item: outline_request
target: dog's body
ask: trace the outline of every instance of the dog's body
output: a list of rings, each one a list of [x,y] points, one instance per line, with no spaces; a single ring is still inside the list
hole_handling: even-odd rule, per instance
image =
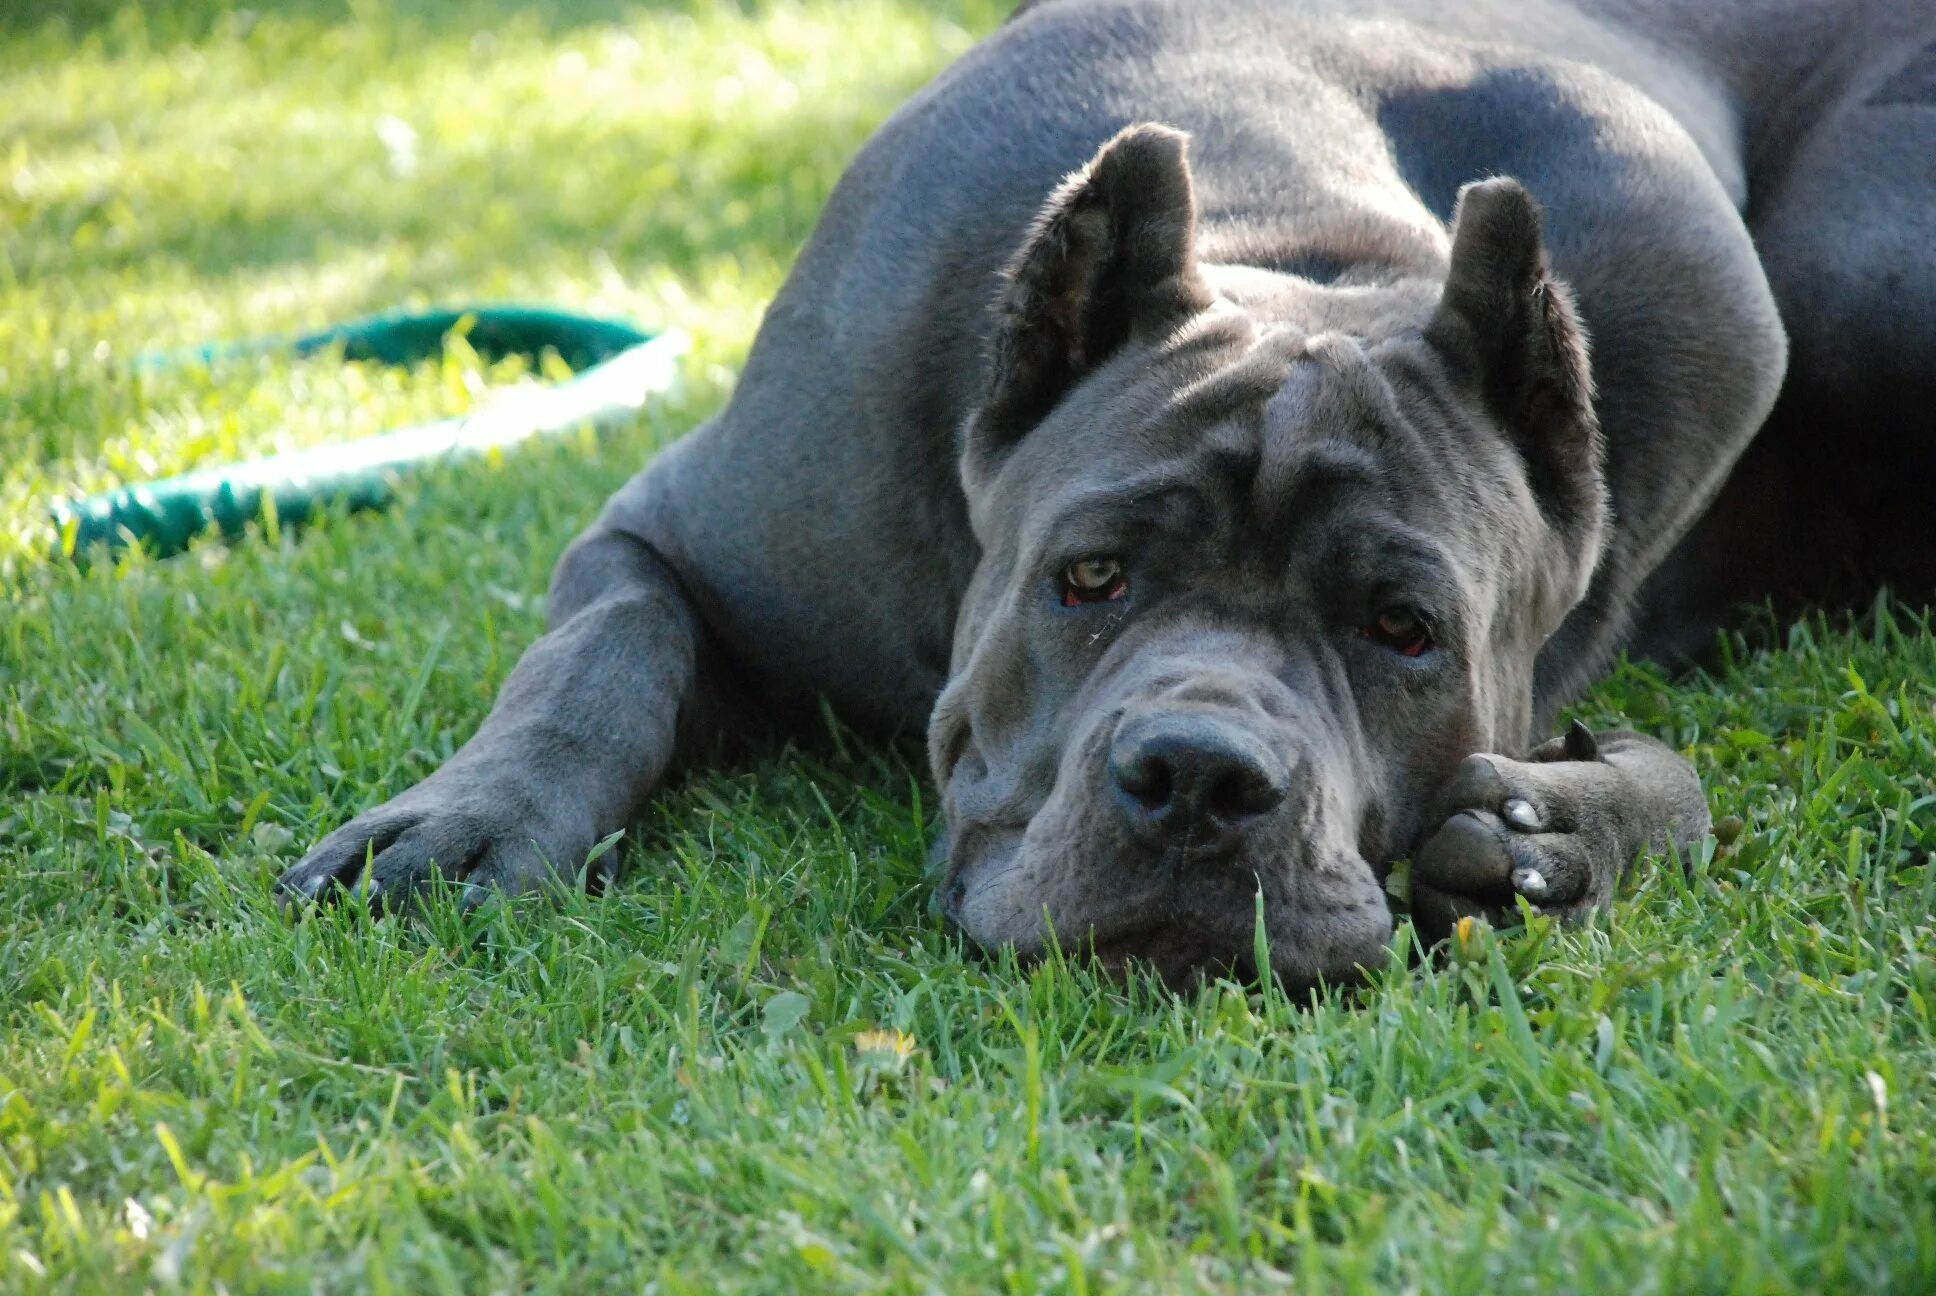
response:
[[[1668,650],[1707,636],[1725,604],[1828,569],[1796,517],[1874,540],[1849,479],[1828,490],[1824,437],[1888,446],[1903,479],[1927,483],[1936,387],[1936,0],[1232,0],[1050,0],[1031,4],[897,114],[856,159],[766,320],[730,406],[629,483],[559,565],[550,632],[523,660],[478,736],[431,779],[329,836],[284,882],[310,896],[372,864],[378,896],[409,890],[432,870],[519,890],[575,868],[593,842],[629,821],[674,760],[785,728],[823,696],[854,725],[889,732],[928,723],[953,856],[942,905],[977,940],[1041,949],[1050,932],[1178,973],[1245,960],[1260,890],[1278,973],[1300,982],[1374,962],[1391,926],[1378,877],[1414,847],[1433,922],[1523,895],[1566,914],[1600,906],[1633,852],[1706,830],[1698,786],[1680,759],[1642,738],[1576,734],[1512,760],[1639,622]],[[1928,580],[1928,545],[1890,536],[1869,555],[1902,558],[1896,579]],[[1762,445],[1709,521],[1693,529],[1757,433]]]

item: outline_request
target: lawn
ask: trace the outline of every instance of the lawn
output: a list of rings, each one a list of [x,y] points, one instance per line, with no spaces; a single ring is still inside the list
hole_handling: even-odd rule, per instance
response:
[[[923,865],[932,799],[914,756],[828,742],[680,788],[625,839],[626,879],[607,897],[383,923],[348,908],[292,923],[271,900],[270,882],[318,834],[423,776],[467,736],[540,619],[547,568],[608,490],[722,399],[759,315],[835,178],[875,122],[1001,15],[996,0],[664,0],[292,0],[228,14],[210,0],[6,0],[0,11],[0,934],[0,1290],[835,1291],[1921,1292],[1936,1288],[1935,638],[1923,611],[1882,601],[1856,620],[1753,625],[1713,676],[1624,667],[1580,712],[1645,728],[1688,750],[1740,835],[1681,867],[1643,864],[1610,922],[1473,936],[1442,963],[1414,968],[1400,949],[1365,993],[1305,1004],[1223,983],[1184,998],[1063,963],[1027,970],[966,952],[927,912]],[[435,473],[397,511],[82,573],[46,559],[53,497],[464,409],[521,366],[483,367],[461,347],[410,372],[286,359],[133,376],[139,352],[304,328],[383,308],[516,298],[681,326],[697,339],[685,387],[628,430]]]

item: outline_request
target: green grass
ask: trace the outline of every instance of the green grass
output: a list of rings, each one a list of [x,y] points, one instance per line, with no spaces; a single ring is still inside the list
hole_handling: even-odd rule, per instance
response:
[[[492,0],[310,0],[225,16],[209,3],[10,0],[0,24],[0,786],[0,1290],[837,1291],[1921,1292],[1936,1286],[1936,977],[1928,839],[1936,825],[1936,640],[1922,614],[1885,603],[1854,624],[1764,628],[1712,679],[1623,670],[1582,713],[1629,720],[1686,747],[1743,835],[1680,870],[1646,865],[1609,924],[1481,936],[1441,968],[1390,967],[1360,999],[1303,1007],[1222,984],[1185,999],[1060,964],[1027,971],[968,955],[925,912],[926,794],[906,755],[832,749],[704,778],[667,799],[627,841],[628,879],[607,898],[382,924],[348,909],[289,923],[268,885],[308,840],[425,774],[469,733],[539,619],[553,557],[639,459],[712,408],[842,162],[893,105],[1000,16],[992,2],[555,3],[540,17]],[[699,341],[690,390],[626,432],[436,474],[398,513],[83,575],[43,561],[51,496],[464,408],[493,380],[457,358],[404,375],[319,361],[129,378],[136,352],[313,325],[394,304],[536,298],[689,328]],[[378,135],[386,116],[416,131],[414,167]]]

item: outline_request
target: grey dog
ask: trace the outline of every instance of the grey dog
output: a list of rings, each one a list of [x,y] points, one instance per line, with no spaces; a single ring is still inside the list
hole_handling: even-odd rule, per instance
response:
[[[524,655],[478,734],[430,778],[331,833],[281,880],[295,897],[361,884],[391,904],[440,873],[488,895],[577,876],[596,841],[631,822],[671,769],[813,723],[822,698],[857,729],[886,733],[926,725],[947,853],[937,904],[973,941],[1039,955],[1052,941],[1184,980],[1217,968],[1248,976],[1260,910],[1275,972],[1289,986],[1348,980],[1385,959],[1394,926],[1382,881],[1393,859],[1414,858],[1414,913],[1429,936],[1466,913],[1511,918],[1519,899],[1569,919],[1604,907],[1638,852],[1688,844],[1710,829],[1697,775],[1675,751],[1635,733],[1543,732],[1621,645],[1684,650],[1740,598],[1831,593],[1846,579],[1928,582],[1936,562],[1919,488],[1936,474],[1936,0],[1038,0],[899,110],[853,162],[761,329],[731,403],[621,489],[555,570],[548,632]]]

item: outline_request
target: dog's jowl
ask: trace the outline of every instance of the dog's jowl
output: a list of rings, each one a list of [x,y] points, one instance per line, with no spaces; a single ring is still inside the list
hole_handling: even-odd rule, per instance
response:
[[[1936,38],[1936,0],[1847,6],[1804,0],[1038,0],[892,117],[851,166],[763,325],[730,405],[622,488],[556,569],[547,634],[526,653],[480,731],[442,770],[327,836],[282,882],[299,897],[360,883],[391,904],[438,872],[489,894],[577,876],[592,845],[630,821],[672,767],[814,723],[824,697],[853,725],[884,733],[927,726],[948,854],[938,905],[975,942],[1149,962],[1174,982],[1220,968],[1250,975],[1261,911],[1274,973],[1292,986],[1347,980],[1384,959],[1393,924],[1383,882],[1392,860],[1414,858],[1413,912],[1429,936],[1465,913],[1510,917],[1520,899],[1567,918],[1604,906],[1633,857],[1707,832],[1696,772],[1651,738],[1553,727],[1553,716],[1624,644],[1668,654],[1699,646],[1740,599],[1849,593],[1850,578],[1929,583],[1936,542],[1888,530],[1873,481],[1930,482],[1936,439],[1936,98],[1919,92]]]

